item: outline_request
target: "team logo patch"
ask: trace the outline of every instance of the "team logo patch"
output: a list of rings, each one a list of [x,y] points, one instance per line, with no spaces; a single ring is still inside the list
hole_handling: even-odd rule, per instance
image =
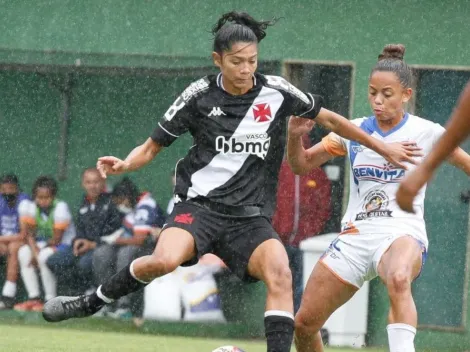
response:
[[[187,224],[192,224],[194,220],[194,219],[191,213],[183,213],[175,216],[174,221],[178,223]]]
[[[226,115],[221,109],[220,107],[213,107],[213,108],[209,114],[207,115],[210,116],[217,116],[217,117],[222,115]]]
[[[260,123],[263,122],[271,121],[272,119],[272,115],[270,105],[265,103],[260,103],[262,104],[258,104],[254,105],[253,109],[253,113],[255,121]]]
[[[355,178],[360,181],[371,181],[379,183],[398,183],[404,178],[405,174],[405,170],[403,169],[395,168],[392,164],[388,163],[384,163],[383,166],[375,165],[364,165],[360,164],[353,167],[352,171]]]
[[[361,145],[357,145],[352,146],[352,148],[353,152],[358,153],[363,152],[366,148]]]
[[[375,190],[370,192],[366,196],[364,205],[363,210],[365,211],[358,214],[357,213],[356,220],[362,220],[367,218],[376,217],[392,217],[392,211],[388,210],[387,208],[389,204],[389,198],[385,192],[380,190]]]

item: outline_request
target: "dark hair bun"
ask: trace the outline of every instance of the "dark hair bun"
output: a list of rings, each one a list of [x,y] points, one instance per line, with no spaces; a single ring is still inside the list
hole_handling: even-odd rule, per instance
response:
[[[212,32],[215,36],[219,30],[227,23],[236,24],[240,25],[245,26],[251,29],[257,38],[258,42],[262,40],[266,35],[265,30],[270,26],[276,23],[277,19],[275,18],[270,21],[258,21],[256,20],[246,12],[232,11],[222,15],[221,17],[212,29]]]
[[[389,44],[387,45],[386,45],[382,51],[382,52],[378,57],[379,60],[390,59],[403,60],[405,52],[405,46],[402,44]]]

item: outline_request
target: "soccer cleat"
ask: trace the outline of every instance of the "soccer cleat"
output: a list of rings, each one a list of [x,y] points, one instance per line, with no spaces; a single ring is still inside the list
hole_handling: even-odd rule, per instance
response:
[[[93,304],[90,299],[91,295],[84,295],[73,297],[65,296],[58,296],[46,302],[43,308],[43,316],[46,321],[51,322],[58,322],[72,318],[81,318],[90,316],[96,313],[103,307],[105,303],[99,304]]]

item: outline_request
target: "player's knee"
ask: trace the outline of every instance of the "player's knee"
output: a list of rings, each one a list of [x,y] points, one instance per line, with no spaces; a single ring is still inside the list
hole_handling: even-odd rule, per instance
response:
[[[154,255],[149,256],[148,260],[145,261],[145,271],[150,275],[157,277],[171,272],[175,270],[181,263],[173,257],[169,255],[162,255],[158,256]]]
[[[292,295],[292,274],[288,264],[280,262],[276,262],[271,265],[270,269],[268,269],[268,273],[266,283],[269,290],[275,292],[280,292]]]
[[[392,296],[396,294],[401,294],[406,292],[411,289],[411,279],[408,270],[404,269],[399,269],[390,273],[387,278],[387,287],[390,295]]]
[[[307,312],[300,310],[295,317],[295,331],[298,336],[310,335],[320,331],[321,326],[318,325],[318,320],[313,316]]]

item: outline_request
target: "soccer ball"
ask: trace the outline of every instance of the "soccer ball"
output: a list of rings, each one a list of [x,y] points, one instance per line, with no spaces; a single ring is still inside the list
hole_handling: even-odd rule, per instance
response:
[[[235,346],[223,346],[211,351],[214,352],[246,352],[241,349]]]

